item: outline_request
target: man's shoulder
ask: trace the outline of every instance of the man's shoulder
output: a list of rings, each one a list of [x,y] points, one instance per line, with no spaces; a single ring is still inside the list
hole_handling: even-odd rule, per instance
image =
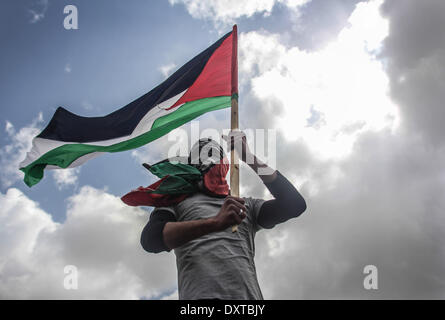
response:
[[[252,212],[255,217],[257,217],[261,208],[261,207],[266,200],[260,198],[252,197],[248,196],[250,197],[243,197],[243,198],[245,201],[245,205],[248,211]]]
[[[247,203],[253,205],[261,204],[266,201],[266,200],[259,198],[249,196],[247,197],[242,197],[245,201]]]
[[[166,211],[170,213],[175,214],[175,211],[174,206],[162,206],[160,207],[156,207],[152,210],[151,215],[153,216],[155,214],[163,212],[161,211]]]

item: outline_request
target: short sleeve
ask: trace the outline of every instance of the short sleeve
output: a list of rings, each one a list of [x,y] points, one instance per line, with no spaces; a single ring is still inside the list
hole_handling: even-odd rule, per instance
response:
[[[249,215],[252,219],[252,223],[255,231],[256,232],[262,229],[261,225],[258,222],[258,218],[261,207],[265,201],[266,200],[262,199],[247,197],[249,198],[245,198],[246,202],[246,204],[248,204]]]

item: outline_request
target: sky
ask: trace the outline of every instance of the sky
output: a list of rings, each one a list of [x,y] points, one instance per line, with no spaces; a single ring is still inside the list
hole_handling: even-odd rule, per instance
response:
[[[100,156],[75,169],[46,171],[44,179],[36,186],[28,188],[18,167],[31,147],[32,140],[46,125],[59,105],[82,116],[102,116],[114,111],[147,92],[237,24],[239,32],[239,97],[241,129],[272,129],[276,133],[277,145],[275,167],[294,184],[306,199],[308,209],[302,216],[257,234],[255,264],[265,299],[445,299],[445,238],[445,199],[445,132],[443,128],[445,91],[445,2],[441,0],[345,0],[243,0],[157,0],[153,1],[87,0],[3,0],[0,4],[0,165],[0,299],[177,299],[177,280],[174,253],[147,254],[139,244],[140,232],[148,219],[151,208],[133,208],[122,204],[120,197],[136,187],[149,185],[156,180],[140,165],[166,159],[168,146],[173,144],[166,136],[136,150]],[[247,166],[241,165],[241,195],[267,199],[272,197],[259,179]],[[224,129],[229,127],[229,110],[225,109],[203,115],[196,120],[201,132],[208,128]],[[63,25],[65,5],[75,5],[78,10],[78,30],[66,30]],[[66,290],[63,285],[66,265],[75,265],[79,273],[78,290]],[[364,268],[370,264],[378,268],[378,290],[366,290]],[[178,130],[189,133],[192,125],[186,124]]]

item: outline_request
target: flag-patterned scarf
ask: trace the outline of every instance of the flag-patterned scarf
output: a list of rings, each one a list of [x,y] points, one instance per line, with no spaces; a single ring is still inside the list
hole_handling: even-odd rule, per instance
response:
[[[154,206],[154,207],[175,205],[182,201],[189,196],[197,192],[201,192],[218,197],[226,197],[229,193],[229,188],[225,177],[229,169],[229,164],[223,149],[212,139],[206,138],[198,141],[193,147],[188,157],[176,157],[163,160],[153,165],[143,164],[150,172],[161,179],[147,187],[140,187],[130,192],[121,198],[124,203],[131,206]]]

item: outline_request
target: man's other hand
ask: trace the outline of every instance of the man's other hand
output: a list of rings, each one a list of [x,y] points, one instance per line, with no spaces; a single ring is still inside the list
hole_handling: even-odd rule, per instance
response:
[[[247,141],[246,134],[242,131],[238,129],[235,129],[230,131],[228,135],[222,135],[222,138],[226,141],[227,145],[227,149],[231,151],[235,149],[237,153],[241,160],[249,163],[247,164],[253,163],[254,155],[250,150]]]

